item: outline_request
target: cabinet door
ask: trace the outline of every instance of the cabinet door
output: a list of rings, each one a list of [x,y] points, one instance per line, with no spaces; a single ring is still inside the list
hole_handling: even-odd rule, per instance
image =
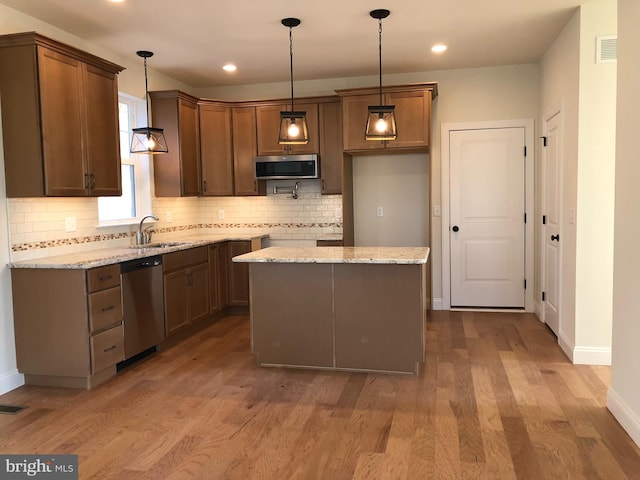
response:
[[[212,315],[218,312],[222,308],[221,305],[219,293],[218,262],[218,256],[219,244],[217,245],[210,245],[208,249],[209,263],[209,313]]]
[[[67,56],[42,48],[38,48],[41,118],[45,179],[45,194],[52,196],[83,196],[88,194],[89,173],[86,168],[83,138],[83,131],[85,127],[84,104],[83,63]]]
[[[93,66],[86,64],[85,73],[86,110],[87,126],[86,132],[87,158],[90,178],[89,183],[91,196],[120,196],[122,192],[119,133],[117,80],[116,75]]]
[[[231,260],[234,257],[251,251],[251,242],[247,241],[232,241],[228,243],[229,252],[229,256],[228,260],[230,269],[229,274],[229,304],[236,306],[245,306],[249,304],[249,263],[236,263]]]
[[[193,322],[209,317],[209,267],[207,262],[190,268],[187,274],[187,284],[189,288],[189,321]]]
[[[182,190],[183,196],[195,196],[199,195],[200,189],[200,172],[198,119],[197,104],[185,100],[181,98],[178,99],[179,115],[179,144],[181,160]]]
[[[217,254],[217,268],[218,290],[218,295],[221,309],[225,307],[229,304],[229,266],[228,243],[227,242],[216,245],[217,249],[216,256]]]
[[[395,112],[397,129],[398,135],[395,141],[386,142],[386,148],[424,148],[429,146],[429,138],[430,128],[429,121],[430,117],[431,97],[430,91],[408,91],[404,92],[392,92],[385,95],[386,99],[386,104],[395,105]]]
[[[233,165],[231,119],[230,108],[224,105],[206,105],[202,104],[198,106],[199,114],[200,146],[200,154],[202,169],[202,192],[204,196],[223,195],[229,196],[233,194]]]
[[[254,162],[254,158],[257,152],[256,145],[256,126],[255,107],[235,107],[232,111],[233,146],[235,195],[241,196],[246,195],[258,195],[266,193],[266,181],[259,182],[255,179]]]
[[[343,163],[343,155],[341,137],[342,132],[341,109],[340,101],[331,103],[320,103],[319,108],[320,132],[320,168],[322,184],[321,191],[324,194],[342,194]]]
[[[368,116],[368,106],[379,105],[380,101],[379,95],[372,94],[370,95],[358,95],[343,97],[342,100],[343,125],[343,145],[345,151],[378,150],[384,149],[384,141],[369,141],[365,140],[365,136],[366,124]]]
[[[181,270],[164,275],[164,291],[165,313],[165,329],[167,337],[184,327],[188,325],[189,321],[188,289],[186,271]]]
[[[291,111],[291,105],[285,103],[256,107],[257,131],[257,147],[258,155],[304,154],[318,153],[319,144],[318,111],[318,104],[294,104],[295,111],[305,111],[309,133],[309,143],[302,145],[282,145],[278,143],[280,122],[280,111]]]

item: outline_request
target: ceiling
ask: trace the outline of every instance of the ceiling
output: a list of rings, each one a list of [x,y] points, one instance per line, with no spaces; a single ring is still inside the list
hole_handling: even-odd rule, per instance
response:
[[[134,55],[137,50],[151,50],[156,54],[149,61],[149,67],[195,88],[289,81],[289,46],[288,29],[281,24],[282,17],[299,17],[302,23],[293,30],[294,80],[305,80],[378,74],[378,22],[369,16],[369,10],[386,7],[392,14],[383,21],[382,60],[384,73],[402,73],[537,62],[584,0],[348,0],[326,0],[311,2],[296,0],[251,1],[247,0],[192,0],[180,2],[169,0],[125,0],[121,3],[104,0],[0,0],[0,3],[37,18],[124,57],[143,61]],[[449,47],[445,54],[434,55],[429,48],[440,41]],[[220,68],[228,62],[236,63],[238,70],[230,74]]]

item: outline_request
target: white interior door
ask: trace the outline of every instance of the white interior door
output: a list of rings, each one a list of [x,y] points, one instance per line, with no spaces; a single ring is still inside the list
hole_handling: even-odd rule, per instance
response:
[[[557,114],[545,121],[546,141],[543,156],[543,250],[543,269],[542,288],[544,297],[543,306],[543,320],[558,336],[560,319],[559,315],[560,307],[560,250],[561,182],[562,154],[561,113]]]
[[[517,127],[450,131],[450,257],[451,307],[516,308],[525,307],[525,128]]]

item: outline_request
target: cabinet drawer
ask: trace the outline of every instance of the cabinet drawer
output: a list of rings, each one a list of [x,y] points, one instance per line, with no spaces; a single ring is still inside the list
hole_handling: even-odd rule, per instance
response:
[[[178,269],[187,267],[188,266],[208,262],[208,249],[205,245],[204,247],[199,247],[187,249],[163,255],[163,272],[169,272]]]
[[[124,360],[124,334],[122,324],[93,336],[90,341],[91,345],[92,374],[96,373],[123,360]]]
[[[121,322],[123,317],[121,290],[120,285],[112,288],[88,295],[88,302],[90,329],[92,334],[107,327]]]
[[[120,268],[119,264],[114,264],[106,266],[90,269],[87,273],[87,287],[89,293],[98,291],[120,285]]]

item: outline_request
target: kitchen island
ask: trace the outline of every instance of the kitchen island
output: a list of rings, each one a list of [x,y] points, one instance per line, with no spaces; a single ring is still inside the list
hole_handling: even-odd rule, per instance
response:
[[[251,345],[259,366],[282,366],[338,370],[418,374],[424,359],[424,342],[426,317],[425,286],[429,248],[379,247],[271,247],[234,257],[233,262],[249,262],[251,327]]]

